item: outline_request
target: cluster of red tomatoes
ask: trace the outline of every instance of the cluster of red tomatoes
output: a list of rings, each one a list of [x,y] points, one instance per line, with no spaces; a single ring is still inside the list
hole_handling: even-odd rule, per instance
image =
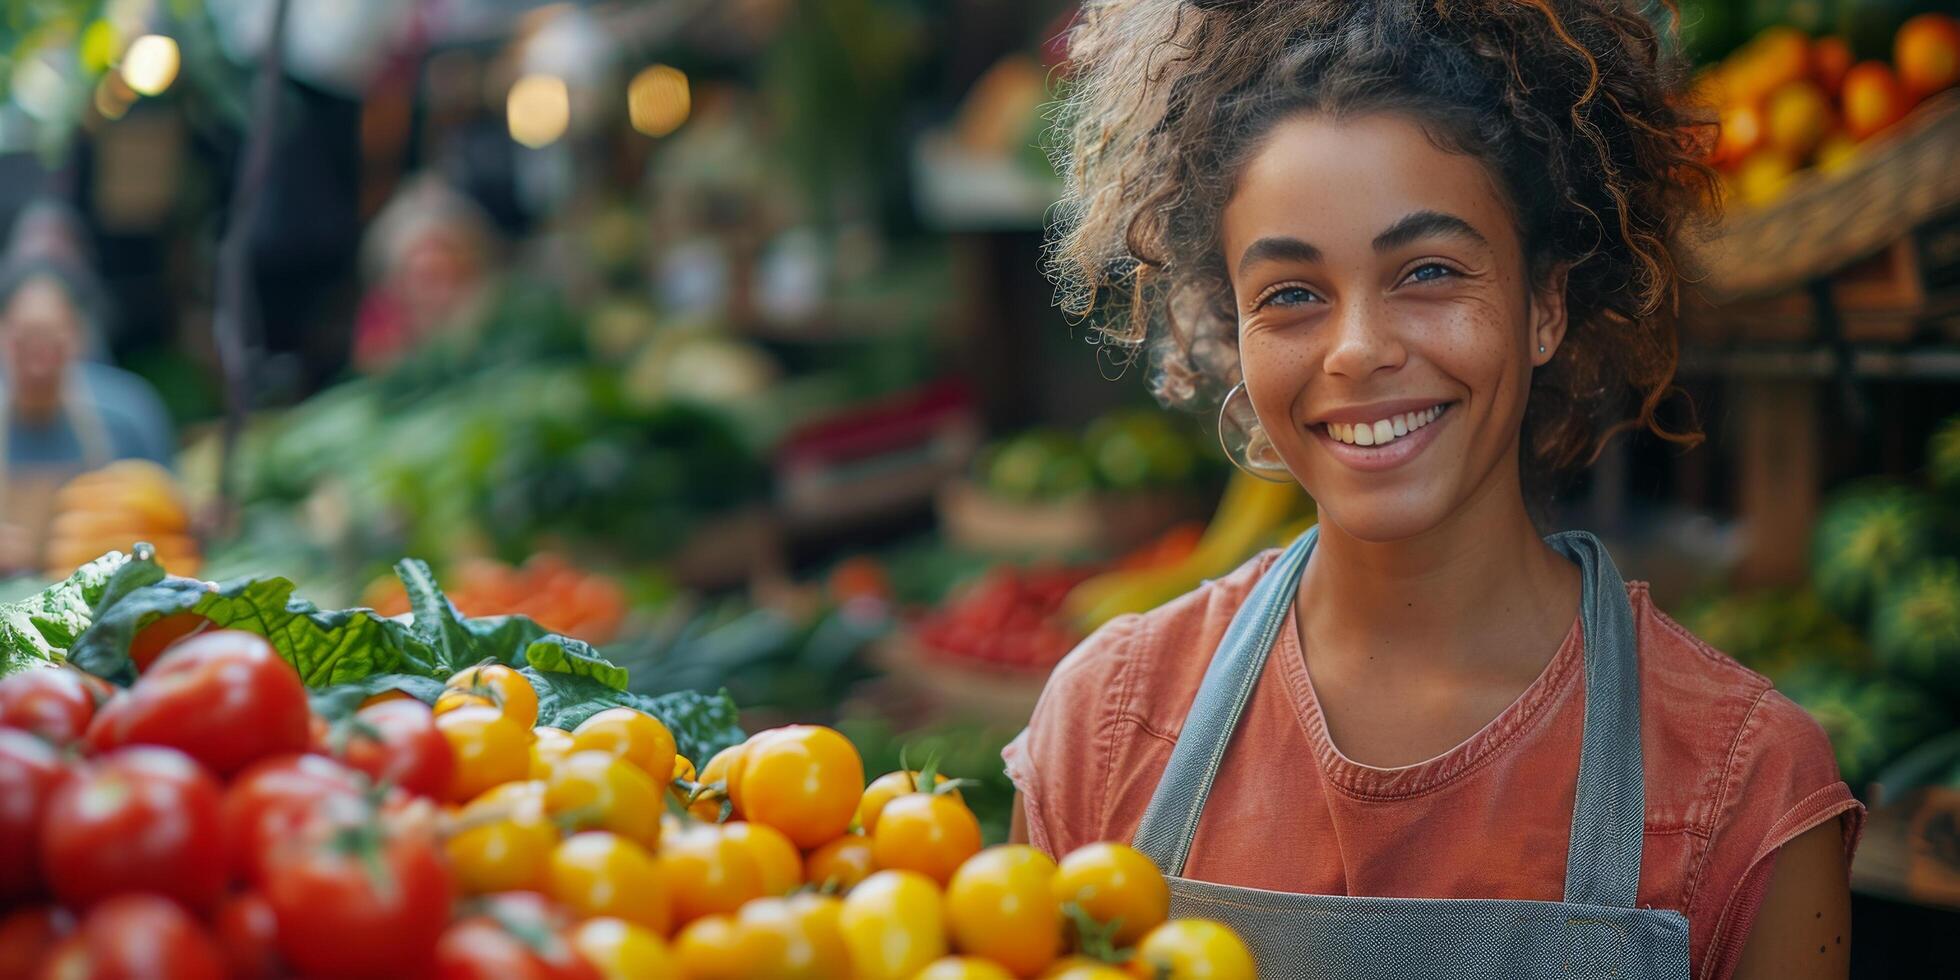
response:
[[[494,664],[459,672],[434,705],[383,694],[333,726],[313,714],[298,674],[259,636],[211,630],[162,651],[127,691],[67,667],[29,670],[0,681],[0,978],[385,978],[576,980],[768,978],[1251,977],[1251,962],[1237,938],[1216,923],[1168,919],[1168,888],[1148,859],[1121,845],[1094,845],[1056,862],[1024,845],[982,849],[978,825],[953,782],[928,771],[890,773],[866,786],[859,753],[839,732],[815,725],[770,729],[718,754],[697,772],[659,719],[625,707],[599,711],[570,731],[537,725],[538,697],[522,673]]]

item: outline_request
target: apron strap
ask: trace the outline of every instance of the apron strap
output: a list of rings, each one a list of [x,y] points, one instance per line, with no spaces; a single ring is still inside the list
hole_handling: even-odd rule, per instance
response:
[[[1639,682],[1633,619],[1623,581],[1598,539],[1582,530],[1547,537],[1547,543],[1582,567],[1581,617],[1585,644],[1585,715],[1576,800],[1570,834],[1565,902],[1634,908],[1643,843],[1644,791],[1640,737]],[[1228,745],[1285,619],[1319,532],[1316,526],[1298,538],[1261,578],[1233,618],[1194,697],[1164,773],[1144,813],[1133,843],[1168,875],[1181,876],[1205,804]]]
[[[1575,806],[1570,836],[1565,891],[1565,902],[1631,908],[1637,901],[1644,828],[1644,771],[1641,739],[1640,684],[1635,625],[1624,581],[1600,540],[1586,531],[1565,531],[1547,538],[1548,544],[1582,566],[1582,623],[1585,647],[1585,712]]]
[[[1315,525],[1289,546],[1254,586],[1229,626],[1192,702],[1163,776],[1141,820],[1133,845],[1153,860],[1166,875],[1181,875],[1197,825],[1223,756],[1263,668],[1317,538],[1319,529]]]

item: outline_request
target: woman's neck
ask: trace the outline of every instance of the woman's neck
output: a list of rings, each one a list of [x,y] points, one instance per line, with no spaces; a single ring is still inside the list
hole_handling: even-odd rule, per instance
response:
[[[1411,669],[1480,673],[1511,668],[1533,677],[1554,652],[1579,611],[1579,569],[1542,541],[1525,508],[1514,469],[1508,479],[1494,479],[1444,523],[1416,537],[1392,542],[1368,542],[1346,535],[1332,522],[1322,522],[1318,545],[1300,583],[1300,629],[1315,661],[1352,663],[1365,657],[1381,668],[1393,661]]]

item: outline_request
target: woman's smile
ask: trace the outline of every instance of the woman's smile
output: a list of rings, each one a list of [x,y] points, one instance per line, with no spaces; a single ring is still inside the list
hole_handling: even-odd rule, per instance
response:
[[[1375,472],[1398,467],[1414,458],[1435,441],[1444,425],[1448,423],[1455,402],[1430,399],[1414,402],[1419,407],[1409,408],[1410,402],[1379,403],[1331,412],[1306,427],[1334,459],[1356,470]]]

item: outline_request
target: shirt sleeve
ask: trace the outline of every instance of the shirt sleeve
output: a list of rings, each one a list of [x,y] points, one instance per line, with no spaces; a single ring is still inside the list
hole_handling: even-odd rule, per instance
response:
[[[1056,667],[1046,684],[1027,727],[1002,750],[1007,774],[1021,795],[1030,844],[1056,857],[1099,838],[1107,820],[1106,807],[1111,764],[1120,756],[1125,729],[1121,722],[1122,704],[1140,617],[1132,615],[1112,620],[1089,636]]]
[[[1692,904],[1715,924],[1700,976],[1709,980],[1728,980],[1733,975],[1769,885],[1778,849],[1807,831],[1831,819],[1840,822],[1847,872],[1863,827],[1864,809],[1840,777],[1827,735],[1808,712],[1771,689],[1760,698],[1737,738],[1716,823]]]

